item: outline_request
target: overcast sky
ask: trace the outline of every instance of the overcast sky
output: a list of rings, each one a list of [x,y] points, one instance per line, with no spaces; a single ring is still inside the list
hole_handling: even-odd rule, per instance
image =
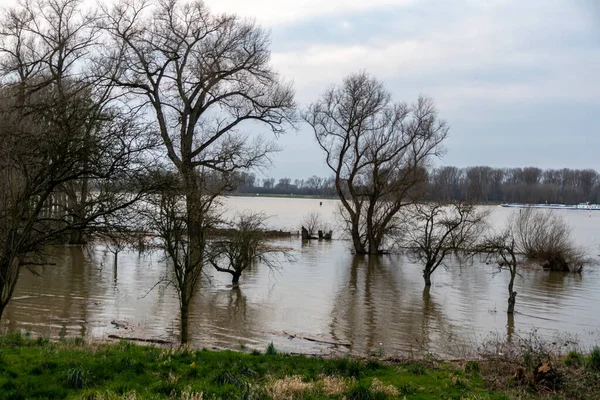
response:
[[[446,144],[447,153],[437,164],[458,166],[487,165],[498,167],[536,166],[543,168],[600,168],[600,0],[295,0],[205,0],[214,12],[231,12],[254,18],[272,33],[272,62],[281,75],[294,83],[298,102],[303,107],[316,99],[330,84],[339,84],[344,76],[363,69],[384,81],[396,100],[412,102],[420,93],[433,98],[443,118],[452,126]],[[264,175],[275,177],[305,178],[313,174],[324,176],[330,175],[323,162],[323,158],[309,128],[301,124],[298,131],[286,134],[278,140],[283,150],[274,157],[274,165]],[[4,5],[16,0],[0,0]]]
[[[452,126],[446,144],[447,153],[438,164],[459,166],[486,165],[497,167],[535,166],[546,168],[600,168],[600,0],[590,0],[316,0],[282,1],[276,0],[207,0],[214,11],[229,11],[252,17],[271,30],[273,63],[281,74],[294,82],[298,101],[303,106],[317,98],[329,85],[340,83],[343,76],[363,69],[384,81],[396,100],[412,101],[421,93],[434,99],[442,116]],[[274,167],[265,174],[275,177],[303,178],[313,174],[327,175],[320,152],[309,129],[303,125],[298,132],[291,132],[279,140],[285,149],[274,158]]]

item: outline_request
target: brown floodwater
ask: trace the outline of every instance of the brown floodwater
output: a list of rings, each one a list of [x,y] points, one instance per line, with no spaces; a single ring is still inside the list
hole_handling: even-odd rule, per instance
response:
[[[492,336],[526,335],[533,330],[545,337],[569,337],[585,349],[600,342],[600,274],[595,261],[582,275],[523,270],[516,281],[517,301],[514,322],[507,319],[506,306],[508,274],[478,260],[466,264],[452,258],[446,267],[434,272],[431,290],[425,291],[419,264],[402,254],[368,258],[351,256],[349,242],[343,240],[303,243],[297,236],[275,242],[293,249],[294,261],[282,261],[277,271],[260,264],[245,272],[238,288],[231,289],[229,276],[208,269],[193,304],[190,333],[193,345],[203,347],[264,349],[271,341],[282,351],[309,353],[351,352],[355,354],[422,354],[427,351],[446,356],[460,356]],[[166,276],[166,264],[161,254],[138,255],[134,250],[119,253],[116,270],[113,254],[100,244],[86,250],[76,247],[61,247],[50,250],[47,257],[54,264],[38,269],[39,276],[25,270],[21,274],[13,299],[4,313],[0,326],[11,331],[21,330],[53,338],[80,336],[91,339],[105,339],[111,334],[178,341],[178,302],[174,288],[154,285]],[[244,210],[263,211],[270,215],[269,225],[276,229],[297,230],[308,213],[315,211],[337,232],[336,200],[235,197],[224,200],[229,214]],[[574,239],[596,259],[600,240],[600,212],[557,210],[572,226]],[[492,226],[501,227],[511,210],[490,206]],[[312,341],[305,338],[344,344],[340,346]],[[115,326],[113,320],[127,325],[127,329]]]

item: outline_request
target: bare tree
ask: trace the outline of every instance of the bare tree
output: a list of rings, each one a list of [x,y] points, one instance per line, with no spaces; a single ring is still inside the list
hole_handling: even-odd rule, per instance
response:
[[[77,138],[81,144],[92,144],[95,135],[105,135],[108,124],[113,124],[112,129],[122,129],[114,123],[121,117],[120,125],[126,123],[121,104],[115,101],[114,88],[103,73],[105,69],[93,57],[101,45],[99,41],[99,30],[96,25],[96,13],[83,9],[81,0],[33,0],[19,5],[5,14],[2,22],[1,51],[3,55],[2,74],[3,82],[19,85],[23,95],[44,92],[44,102],[28,103],[28,113],[38,113],[45,116],[44,123]],[[88,177],[63,183],[61,190],[65,198],[63,206],[74,220],[83,221],[91,210],[88,200],[94,203],[96,199],[89,199],[93,183]],[[85,242],[84,230],[74,228],[70,233],[69,243],[80,244]],[[94,163],[93,147],[87,147],[89,162]]]
[[[232,274],[232,285],[237,285],[243,272],[254,264],[259,263],[273,269],[279,268],[280,262],[280,256],[289,257],[289,250],[285,248],[271,244],[264,233],[266,216],[261,213],[247,213],[238,213],[231,224],[233,229],[226,232],[224,237],[211,241],[207,254],[207,258],[211,265],[218,271]]]
[[[319,230],[321,222],[321,216],[319,212],[314,211],[306,215],[305,215],[302,221],[302,229],[307,231],[305,234],[306,238],[303,235],[303,239],[306,239],[316,238],[317,231]]]
[[[447,137],[448,128],[445,123],[439,120],[433,103],[425,98],[419,98],[415,104],[392,103],[390,94],[379,81],[365,73],[359,73],[346,77],[341,86],[333,87],[326,91],[316,103],[311,104],[303,116],[313,129],[319,145],[324,152],[327,165],[335,174],[336,190],[343,206],[342,211],[356,254],[379,254],[383,252],[382,245],[388,234],[396,228],[395,218],[402,206],[412,203],[419,194],[418,188],[426,182],[425,169],[430,158],[440,154],[442,141]]]
[[[277,148],[272,143],[243,131],[260,125],[268,127],[275,134],[283,133],[284,127],[294,119],[295,107],[291,86],[283,83],[271,67],[268,34],[254,23],[231,15],[211,14],[202,1],[157,0],[137,2],[123,1],[104,11],[103,26],[111,38],[113,51],[105,56],[115,64],[114,83],[125,90],[135,103],[155,117],[155,128],[176,171],[185,206],[185,224],[181,225],[187,237],[164,236],[163,241],[174,268],[181,307],[182,343],[188,340],[187,323],[189,304],[203,267],[207,240],[206,231],[211,222],[211,210],[216,196],[233,187],[232,175],[237,171],[263,165]]]
[[[515,306],[517,293],[514,289],[514,282],[518,272],[518,263],[516,243],[512,227],[509,226],[503,233],[485,238],[482,243],[478,246],[476,251],[485,255],[487,259],[497,264],[500,270],[505,269],[510,272],[510,279],[508,285],[508,301],[507,314],[513,314]]]
[[[545,268],[557,271],[567,271],[581,272],[586,262],[585,251],[576,247],[571,237],[571,230],[566,221],[559,215],[549,210],[542,210],[531,208],[525,208],[514,214],[512,224],[518,252],[522,253],[531,261],[538,262]]]
[[[133,114],[125,113],[113,104],[110,88],[102,88],[90,82],[85,55],[91,52],[94,30],[87,19],[79,20],[78,2],[71,0],[53,0],[42,2],[27,2],[2,14],[0,37],[0,173],[2,180],[0,207],[0,317],[11,297],[21,268],[30,265],[32,255],[46,244],[66,240],[74,232],[88,228],[99,222],[99,218],[134,203],[143,195],[145,183],[142,172],[145,167],[143,152],[148,149],[147,137]],[[79,204],[85,204],[85,213],[78,213],[68,189],[83,182],[95,188],[93,196],[81,196],[76,199]]]
[[[429,203],[425,204],[415,204],[407,213],[407,226],[405,230],[405,235],[401,240],[402,245],[407,248],[410,253],[423,263],[423,276],[426,286],[431,286],[431,276],[443,262],[449,253],[455,251],[470,250],[483,232],[486,217],[489,213],[477,210],[475,206],[470,204],[456,203],[445,204],[441,203]]]
[[[283,133],[284,126],[294,118],[293,92],[290,86],[282,83],[271,67],[268,34],[254,23],[231,15],[216,15],[209,12],[202,1],[159,0],[136,2],[123,1],[105,11],[104,26],[113,41],[113,53],[106,55],[117,64],[118,75],[113,76],[113,81],[128,92],[143,108],[154,115],[156,127],[169,158],[180,175],[188,217],[186,227],[190,242],[190,263],[201,267],[206,240],[204,219],[207,210],[206,195],[210,198],[213,194],[203,182],[206,171],[211,170],[225,174],[262,164],[276,147],[258,137],[252,139],[242,131],[243,127],[249,128],[257,123],[267,127],[276,134]],[[224,187],[210,187],[222,191]]]
[[[193,222],[188,211],[184,187],[181,177],[177,172],[163,168],[152,172],[152,180],[157,190],[157,194],[146,199],[146,201],[138,206],[136,212],[139,217],[137,229],[145,231],[156,237],[153,246],[164,253],[167,264],[167,276],[156,285],[165,283],[174,287],[178,294],[180,310],[180,340],[182,345],[189,341],[189,317],[190,307],[193,297],[197,290],[204,265],[207,261],[204,256],[207,249],[203,248],[203,258],[197,259],[191,238],[189,234],[189,224]],[[201,171],[201,182],[207,193],[203,198],[201,203],[203,207],[201,211],[203,217],[201,228],[203,232],[207,232],[219,224],[223,219],[216,213],[219,203],[220,188],[235,185],[237,178],[234,174],[223,175],[214,171]]]

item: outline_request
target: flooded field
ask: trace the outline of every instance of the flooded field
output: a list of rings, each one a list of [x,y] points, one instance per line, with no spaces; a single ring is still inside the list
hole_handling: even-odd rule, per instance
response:
[[[192,308],[190,330],[193,345],[200,347],[252,348],[263,349],[271,342],[282,351],[308,353],[351,352],[355,354],[398,354],[431,352],[448,356],[459,356],[491,335],[524,335],[534,329],[543,336],[569,335],[585,347],[600,342],[600,273],[596,262],[580,275],[526,270],[516,281],[517,301],[515,319],[508,319],[506,313],[506,286],[509,275],[476,259],[470,264],[450,259],[448,268],[435,271],[432,288],[425,291],[420,266],[401,254],[375,258],[353,257],[349,250],[349,243],[342,240],[302,243],[298,236],[276,242],[293,249],[295,261],[282,263],[276,271],[259,264],[242,275],[239,288],[231,289],[229,276],[208,269]],[[174,288],[155,285],[166,276],[165,262],[161,254],[140,255],[133,251],[120,252],[116,270],[113,264],[113,254],[100,245],[85,250],[78,247],[54,248],[48,256],[54,264],[37,270],[39,276],[23,270],[14,297],[4,314],[1,326],[9,330],[22,330],[54,338],[79,336],[104,340],[108,335],[139,336],[176,341],[178,329],[178,301]],[[318,211],[337,233],[335,213],[338,203],[332,200],[235,197],[224,200],[229,213],[249,209],[273,215],[268,224],[276,229],[297,231],[308,212]],[[572,227],[575,240],[587,248],[590,256],[597,258],[600,241],[600,211],[560,211]],[[492,206],[491,223],[499,228],[511,210]]]

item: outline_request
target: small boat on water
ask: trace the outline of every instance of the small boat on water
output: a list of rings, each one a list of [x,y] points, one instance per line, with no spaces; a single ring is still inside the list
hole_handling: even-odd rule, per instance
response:
[[[502,207],[523,208],[530,208],[549,209],[572,210],[600,210],[600,204],[580,203],[576,205],[554,204],[536,204],[514,203],[508,203],[506,204],[501,204]]]

